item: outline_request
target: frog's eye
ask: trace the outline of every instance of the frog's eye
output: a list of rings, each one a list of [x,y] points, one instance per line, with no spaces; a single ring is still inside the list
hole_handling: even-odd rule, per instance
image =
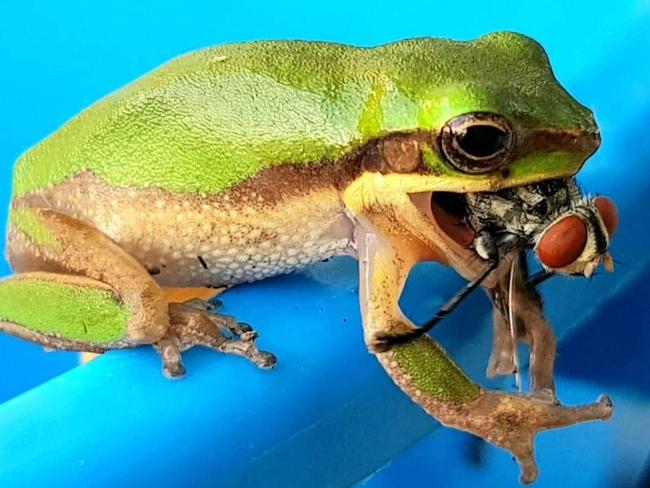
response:
[[[450,120],[442,129],[439,142],[443,157],[454,167],[464,172],[474,174],[484,173],[493,171],[508,162],[514,143],[514,134],[511,126],[505,118],[495,114],[478,112],[462,115]]]

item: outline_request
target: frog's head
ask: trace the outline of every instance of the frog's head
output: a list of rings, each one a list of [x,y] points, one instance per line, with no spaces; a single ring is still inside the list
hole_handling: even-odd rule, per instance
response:
[[[420,135],[416,144],[406,136],[382,141],[383,160],[392,163],[391,172],[401,173],[398,181],[422,211],[432,211],[432,218],[445,235],[466,250],[472,247],[475,233],[465,225],[466,195],[477,192],[495,192],[507,188],[572,177],[600,145],[599,131],[591,111],[576,101],[556,80],[544,50],[536,41],[519,34],[504,32],[488,35],[471,42],[457,42],[437,39],[405,41],[384,47],[389,58],[393,50],[400,53],[392,59],[403,59],[408,52],[409,63],[396,62],[396,92],[415,102]],[[457,266],[462,267],[469,258],[463,253]],[[563,248],[558,244],[548,244],[549,249]],[[433,199],[419,196],[432,192]]]
[[[600,136],[592,112],[572,98],[555,78],[544,50],[536,41],[519,34],[506,32],[491,34],[470,42],[432,40],[429,46],[412,46],[413,55],[421,58],[413,72],[401,75],[402,85],[398,89],[413,94],[418,101],[418,123],[429,136],[429,142],[422,150],[422,165],[425,171],[446,178],[450,186],[447,191],[492,191],[553,178],[566,177],[575,174],[600,144]]]

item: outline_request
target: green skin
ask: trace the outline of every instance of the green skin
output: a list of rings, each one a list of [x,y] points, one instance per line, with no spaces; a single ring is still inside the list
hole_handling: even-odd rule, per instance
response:
[[[536,478],[531,441],[537,431],[610,416],[611,406],[605,401],[572,410],[544,400],[485,391],[469,379],[428,336],[384,352],[377,347],[377,336],[408,331],[414,325],[399,312],[398,299],[409,271],[418,261],[434,259],[451,265],[466,277],[476,276],[483,260],[445,232],[418,202],[429,191],[487,191],[575,174],[600,143],[592,113],[573,99],[555,80],[543,49],[532,39],[513,33],[496,33],[468,43],[436,39],[414,39],[368,49],[325,43],[295,42],[263,42],[229,45],[203,50],[176,59],[95,104],[24,155],[16,163],[7,252],[17,275],[0,283],[0,329],[49,347],[96,351],[151,343],[161,353],[168,376],[183,374],[179,352],[198,344],[245,356],[261,367],[273,366],[273,355],[256,350],[253,333],[229,318],[207,311],[203,303],[170,304],[161,287],[230,285],[288,271],[334,255],[353,254],[360,258],[362,313],[367,344],[399,386],[442,423],[472,432],[512,452],[522,465],[524,482]],[[448,120],[472,112],[499,114],[510,122],[517,142],[506,165],[481,175],[467,174],[450,166],[440,152],[436,138]],[[240,336],[231,340],[219,330],[226,327]]]

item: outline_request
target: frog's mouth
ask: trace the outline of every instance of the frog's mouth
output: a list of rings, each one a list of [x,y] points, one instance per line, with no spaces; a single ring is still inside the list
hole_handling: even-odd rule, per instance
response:
[[[467,206],[464,194],[445,192],[433,192],[431,196],[430,206],[431,210],[432,218],[443,233],[452,240],[464,248],[473,250],[473,244],[476,236],[474,231],[467,223]]]
[[[433,231],[437,236],[436,250],[434,250],[431,259],[451,267],[467,279],[472,279],[485,267],[485,262],[477,253],[474,246],[476,233],[469,223],[469,208],[467,204],[466,195],[462,193],[441,192],[410,194],[411,199],[415,205],[431,222]]]
[[[442,242],[440,248],[441,254],[439,261],[457,266],[463,263],[470,264],[477,264],[483,261],[474,250],[474,244],[476,233],[470,226],[467,219],[468,211],[465,195],[460,193],[442,192],[418,193],[409,195],[417,208],[432,222],[433,226]]]

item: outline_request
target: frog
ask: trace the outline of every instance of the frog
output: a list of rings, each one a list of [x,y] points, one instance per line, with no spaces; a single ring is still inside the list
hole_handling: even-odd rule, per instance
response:
[[[398,302],[410,270],[420,261],[438,261],[472,280],[485,266],[485,259],[464,241],[471,231],[462,225],[445,226],[431,209],[432,194],[492,192],[575,175],[600,144],[600,133],[592,112],[572,97],[555,78],[546,52],[537,41],[516,32],[497,32],[469,41],[428,38],[408,39],[370,48],[314,41],[260,41],[222,45],[180,56],[95,103],[18,158],[15,164],[6,253],[15,275],[0,282],[0,330],[49,348],[97,352],[151,345],[159,352],[167,377],[183,376],[182,352],[196,345],[243,357],[262,368],[274,367],[275,355],[258,349],[256,331],[199,298],[180,303],[167,299],[166,289],[233,286],[292,271],[335,256],[348,255],[358,258],[360,308],[365,342],[389,376],[413,400],[444,425],[469,432],[511,453],[520,465],[522,482],[532,482],[539,472],[533,454],[533,439],[539,431],[610,417],[613,403],[606,395],[577,408],[529,395],[485,389],[470,379],[429,334],[387,347],[382,337],[407,333],[416,327],[400,309]]]

